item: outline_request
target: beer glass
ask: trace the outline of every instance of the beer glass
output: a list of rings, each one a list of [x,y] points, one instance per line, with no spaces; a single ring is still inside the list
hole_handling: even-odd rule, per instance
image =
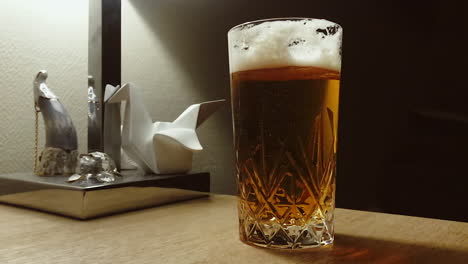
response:
[[[229,57],[236,166],[239,199],[238,206],[240,239],[247,244],[273,248],[305,248],[322,246],[332,243],[334,238],[335,176],[337,141],[338,109],[340,79],[342,27],[337,24],[323,19],[295,18],[282,18],[248,22],[232,28],[228,33]]]

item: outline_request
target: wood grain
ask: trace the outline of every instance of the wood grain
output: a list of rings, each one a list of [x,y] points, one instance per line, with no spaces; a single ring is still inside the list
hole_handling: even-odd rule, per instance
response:
[[[213,195],[209,198],[174,204],[86,221],[75,220],[63,217],[0,204],[0,263],[180,263],[386,263],[468,263],[468,223],[357,211],[341,209],[336,209],[336,241],[333,247],[301,251],[261,249],[243,244],[238,240],[236,198],[232,196]]]

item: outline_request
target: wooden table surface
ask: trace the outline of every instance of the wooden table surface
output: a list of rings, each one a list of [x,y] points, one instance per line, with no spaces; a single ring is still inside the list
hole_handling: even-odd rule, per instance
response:
[[[336,239],[333,247],[300,251],[263,249],[246,245],[238,240],[236,198],[232,196],[213,195],[209,198],[200,199],[85,221],[76,220],[35,211],[0,204],[0,263],[116,263],[300,263],[468,263],[468,223],[339,209],[336,212]]]

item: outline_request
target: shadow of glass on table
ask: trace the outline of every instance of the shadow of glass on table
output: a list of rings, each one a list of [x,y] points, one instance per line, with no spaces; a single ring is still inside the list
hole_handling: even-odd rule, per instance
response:
[[[309,263],[320,264],[325,263],[329,264],[338,263],[353,263],[392,264],[437,263],[464,264],[468,263],[468,251],[462,251],[438,247],[434,247],[430,245],[413,244],[394,241],[388,241],[340,234],[336,234],[334,245],[321,248],[298,250],[271,250],[265,249],[265,253],[274,255],[277,257],[286,259],[291,263]]]

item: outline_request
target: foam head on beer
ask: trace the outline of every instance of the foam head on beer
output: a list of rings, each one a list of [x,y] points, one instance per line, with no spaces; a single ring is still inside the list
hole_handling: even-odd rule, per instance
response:
[[[342,28],[335,23],[321,19],[294,19],[290,20],[268,21],[257,24],[244,24],[231,29],[228,35],[230,45],[229,50],[230,56],[229,60],[231,73],[248,70],[294,66],[309,66],[327,69],[336,71],[340,71],[341,65],[341,48]]]

